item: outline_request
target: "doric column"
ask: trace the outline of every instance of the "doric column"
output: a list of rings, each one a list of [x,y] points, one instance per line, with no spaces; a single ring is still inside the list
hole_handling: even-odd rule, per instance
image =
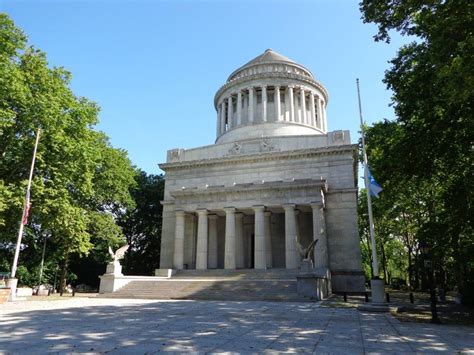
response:
[[[209,226],[208,235],[209,239],[208,252],[208,267],[213,269],[218,267],[218,259],[217,236],[217,215],[213,214],[208,216],[209,222],[208,220]]]
[[[203,270],[207,269],[208,255],[208,211],[205,209],[197,209],[198,219],[197,243],[196,250],[196,269]]]
[[[217,105],[217,112],[216,129],[216,137],[220,137],[219,136],[221,133],[221,106],[219,105]]]
[[[324,101],[322,101],[321,103],[322,109],[321,107],[322,113],[322,118],[323,116],[322,123],[324,132],[327,132],[327,122],[326,109],[326,105]]]
[[[225,105],[225,101],[224,99],[221,103],[221,134],[223,134],[226,130],[226,124],[225,126],[226,118]]]
[[[296,237],[297,233],[296,229],[296,225],[295,204],[284,204],[283,207],[285,211],[285,253],[286,269],[293,269],[298,268],[298,259],[296,244]]]
[[[253,206],[255,213],[255,219],[254,223],[255,227],[255,245],[254,252],[255,250],[254,261],[255,269],[266,269],[266,254],[265,233],[264,212],[265,206]]]
[[[315,269],[321,269],[325,271],[329,268],[329,263],[327,242],[327,238],[325,228],[324,205],[320,202],[311,204],[312,209],[313,225],[313,240],[319,239],[317,243],[314,250],[314,265]]]
[[[264,212],[264,226],[265,236],[266,258],[266,267],[271,269],[273,264],[272,259],[272,251],[271,230],[271,212],[267,211],[268,212]]]
[[[242,119],[242,94],[241,90],[239,90],[237,96],[237,126],[241,125]]]
[[[275,86],[274,93],[274,98],[276,121],[281,121],[281,109],[280,90],[280,86]]]
[[[300,88],[300,106],[301,116],[300,123],[307,124],[306,117],[306,110],[305,93],[304,88]]]
[[[176,220],[175,221],[175,237],[174,250],[173,267],[179,270],[183,269],[184,259],[184,245],[185,223],[185,212],[181,210],[177,210],[175,213]]]
[[[235,226],[236,238],[236,267],[239,268],[244,268],[244,250],[243,227],[243,222],[244,214],[242,213],[236,213],[235,216],[236,228]]]
[[[233,124],[232,122],[233,116],[233,107],[232,96],[231,94],[228,98],[228,115],[227,117],[228,129],[232,128]]]
[[[310,120],[310,125],[314,127],[316,126],[315,111],[315,106],[314,93],[312,92],[310,92],[310,111],[311,115]]]
[[[262,119],[265,123],[267,120],[267,88],[264,84],[264,86],[262,86]]]
[[[224,267],[226,269],[236,269],[235,246],[235,237],[236,233],[235,222],[235,208],[231,207],[225,207],[224,210],[226,214],[225,239],[225,244]]]
[[[320,97],[318,95],[317,100],[317,104],[318,122],[319,120],[318,129],[319,127],[322,131],[323,129],[323,120],[322,105],[322,101]]]
[[[294,86],[290,85],[288,87],[290,108],[289,106],[290,115],[290,120],[291,122],[295,122],[295,110],[294,99],[294,95],[293,90]]]
[[[248,120],[249,122],[253,122],[254,120],[254,89],[255,88],[251,87],[249,89],[248,87],[249,92],[249,96],[248,115]]]

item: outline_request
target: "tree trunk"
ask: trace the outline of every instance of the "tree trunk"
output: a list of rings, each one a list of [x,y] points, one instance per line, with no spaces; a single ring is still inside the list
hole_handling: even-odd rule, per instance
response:
[[[414,283],[413,276],[413,268],[412,251],[413,251],[411,247],[408,247],[408,285],[407,285],[411,291],[414,288],[412,287]]]
[[[59,291],[61,295],[66,289],[68,263],[69,259],[69,251],[67,250],[65,255],[64,260],[61,271],[59,285]]]

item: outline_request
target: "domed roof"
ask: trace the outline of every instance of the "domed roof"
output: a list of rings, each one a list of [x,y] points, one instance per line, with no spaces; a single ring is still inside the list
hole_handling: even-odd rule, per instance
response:
[[[314,78],[312,74],[308,69],[292,60],[276,52],[271,49],[267,49],[264,53],[258,56],[236,70],[228,77],[227,82],[234,78],[237,74],[247,68],[262,64],[269,64],[273,63],[288,64],[299,68],[304,70],[310,78]]]

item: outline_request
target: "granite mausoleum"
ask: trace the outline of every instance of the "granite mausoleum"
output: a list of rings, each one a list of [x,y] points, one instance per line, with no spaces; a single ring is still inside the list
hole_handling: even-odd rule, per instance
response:
[[[193,269],[202,270],[217,269],[282,269],[297,269],[300,265],[297,243],[306,246],[314,239],[318,239],[314,253],[314,272],[330,277],[333,291],[364,291],[364,276],[362,269],[357,223],[357,146],[350,142],[349,130],[328,132],[326,110],[328,95],[326,90],[305,67],[269,49],[262,54],[232,73],[215,95],[214,104],[217,114],[215,144],[191,149],[173,149],[168,151],[166,163],[159,165],[165,173],[165,194],[163,203],[163,216],[160,269]]]

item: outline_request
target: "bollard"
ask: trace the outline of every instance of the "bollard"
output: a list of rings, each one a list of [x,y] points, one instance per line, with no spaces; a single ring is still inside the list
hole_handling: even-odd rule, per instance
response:
[[[344,302],[347,302],[347,294],[345,291],[343,295],[344,297]]]
[[[411,291],[409,295],[410,299],[410,303],[413,304],[414,302],[414,296],[412,292]]]
[[[369,297],[367,292],[365,292],[365,301],[366,303],[369,302]]]
[[[388,292],[386,294],[386,302],[389,303],[390,303],[390,296]]]
[[[72,297],[75,297],[76,290],[77,289],[73,288],[72,293]]]

